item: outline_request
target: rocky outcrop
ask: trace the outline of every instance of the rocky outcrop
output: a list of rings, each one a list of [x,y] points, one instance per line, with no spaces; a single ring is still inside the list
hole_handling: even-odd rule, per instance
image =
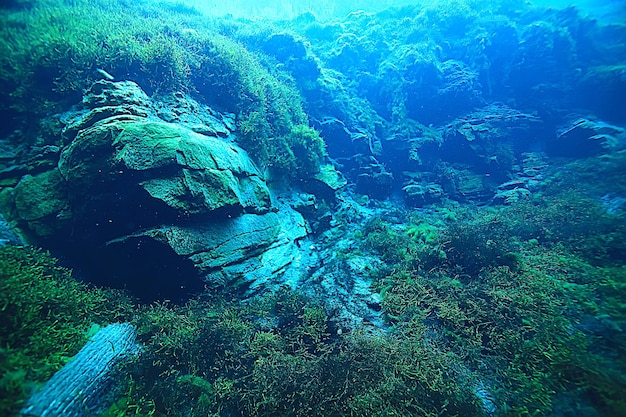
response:
[[[134,116],[124,117],[114,116],[80,131],[71,144],[62,152],[59,164],[59,171],[68,183],[82,186],[86,190],[96,181],[103,183],[132,182],[147,192],[151,198],[159,200],[171,208],[186,215],[207,212],[222,208],[247,211],[263,212],[269,210],[269,191],[258,171],[244,151],[218,139],[198,134],[177,125]]]
[[[623,148],[626,143],[626,132],[623,128],[601,121],[581,117],[569,121],[563,124],[556,132],[556,136],[552,142],[548,144],[548,151],[551,155],[571,157],[583,157],[594,156],[603,153],[617,150]]]
[[[13,228],[10,223],[9,224],[1,213],[0,216],[0,247],[7,245],[15,245],[24,244],[21,238],[16,232]]]
[[[280,283],[280,278],[297,256],[296,240],[306,237],[308,230],[303,217],[287,205],[273,203],[265,180],[245,151],[234,143],[232,117],[215,112],[182,95],[161,99],[150,99],[135,83],[99,81],[87,93],[83,101],[83,107],[63,116],[66,126],[63,135],[64,144],[55,168],[33,176],[25,176],[12,191],[12,202],[16,220],[29,231],[32,239],[63,252],[90,275],[107,275],[94,280],[100,283],[131,288],[142,297],[146,284],[152,287],[147,298],[180,298],[176,290],[193,291],[206,284],[211,287],[230,286],[242,291],[261,290],[266,283]],[[196,109],[190,116],[185,109]]]
[[[109,249],[121,253],[125,252],[125,248],[132,247],[138,244],[155,243],[171,248],[176,255],[184,259],[189,259],[204,278],[205,283],[212,287],[221,287],[228,286],[262,289],[261,283],[270,282],[290,264],[297,257],[292,253],[290,243],[307,235],[306,223],[298,213],[287,208],[283,207],[280,213],[271,212],[264,215],[248,214],[211,222],[188,225],[165,225],[144,230],[109,241],[107,245]]]

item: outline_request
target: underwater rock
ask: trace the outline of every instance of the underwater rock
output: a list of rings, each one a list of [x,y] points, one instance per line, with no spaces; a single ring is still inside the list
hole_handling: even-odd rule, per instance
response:
[[[509,182],[502,184],[498,189],[494,197],[494,202],[499,203],[510,204],[518,202],[526,199],[532,194],[529,190],[522,185],[511,188],[513,183],[517,183],[517,179]]]
[[[463,62],[455,60],[448,60],[440,63],[442,74],[442,83],[437,90],[436,95],[425,99],[429,104],[417,112],[422,118],[422,123],[442,123],[448,121],[454,117],[459,115],[464,109],[474,108],[484,103],[481,91],[482,88],[478,80],[478,74]]]
[[[228,287],[248,295],[265,290],[276,290],[282,285],[296,286],[301,278],[301,271],[314,262],[307,245],[299,243],[309,235],[310,231],[307,223],[300,213],[285,205],[277,204],[279,211],[261,216],[247,215],[230,231],[223,235],[224,246],[216,246],[217,250],[212,249],[202,254],[194,255],[190,258],[201,268],[207,268],[203,281],[210,286]],[[226,260],[219,260],[223,256],[231,260],[233,255],[241,257],[231,264]],[[208,266],[220,264],[218,268],[208,268]]]
[[[61,118],[66,125],[62,133],[63,143],[68,144],[72,141],[81,130],[88,128],[100,121],[116,117],[120,120],[126,119],[132,120],[133,116],[147,118],[150,114],[149,110],[141,107],[124,105],[118,106],[108,106],[95,108],[87,111],[65,113]]]
[[[607,213],[614,215],[618,213],[626,204],[626,198],[621,196],[616,196],[608,193],[599,198],[603,208],[605,209]]]
[[[418,206],[439,201],[443,196],[460,201],[476,201],[487,202],[493,197],[498,184],[509,180],[518,168],[518,157],[523,154],[526,148],[542,141],[542,122],[537,116],[519,111],[501,103],[492,103],[465,114],[442,126],[424,126],[416,122],[391,132],[385,143],[382,159],[396,177],[405,177],[403,189],[405,199],[408,204]]]
[[[16,186],[13,195],[13,199],[15,214],[20,220],[27,223],[29,229],[39,237],[48,237],[58,232],[65,226],[68,219],[67,212],[69,206],[65,184],[59,170],[55,168],[34,176],[30,175],[24,176]]]
[[[320,167],[320,172],[316,174],[313,178],[317,181],[324,184],[331,190],[336,191],[343,187],[347,184],[346,180],[340,172],[335,169],[333,165],[325,164]]]
[[[391,192],[391,185],[394,177],[376,158],[382,151],[381,142],[363,129],[350,130],[343,121],[333,117],[326,117],[316,125],[327,145],[328,155],[335,160],[340,162],[341,173],[347,176],[351,181],[355,182],[359,193],[366,194],[378,199],[385,199]]]
[[[154,102],[154,106],[157,116],[164,121],[182,126],[197,133],[222,138],[226,138],[230,136],[235,129],[235,115],[230,113],[221,113],[214,110],[210,107],[199,103],[190,97],[181,93],[174,93],[166,96],[160,97]]]
[[[547,162],[547,157],[544,153],[534,152],[528,152],[522,154],[521,166],[517,166],[517,171],[513,174],[511,179],[498,185],[496,192],[493,199],[493,203],[510,204],[524,200],[530,197],[534,191],[536,191],[545,185]]]
[[[625,128],[616,126],[600,121],[592,120],[585,118],[577,118],[560,127],[557,131],[555,139],[550,143],[547,152],[552,155],[560,156],[575,157],[579,158],[597,155],[623,146],[626,140]]]
[[[354,199],[354,193],[346,189],[342,189],[334,213],[335,217],[332,222],[333,227],[320,233],[314,246],[319,253],[320,261],[311,266],[309,276],[304,279],[304,284],[298,289],[305,293],[325,299],[338,326],[344,330],[359,328],[385,328],[382,317],[381,297],[372,288],[372,272],[382,267],[383,263],[379,257],[359,251],[359,242],[363,237],[357,237],[367,221],[377,216],[387,214],[393,203],[385,201],[370,205],[367,197],[361,197],[359,202]]]
[[[315,125],[315,128],[319,130],[321,135],[327,144],[327,150],[330,157],[337,158],[349,158],[356,154],[361,154],[370,155],[374,154],[367,133],[363,131],[354,131],[349,129],[343,121],[333,117],[327,117]]]
[[[5,217],[0,213],[0,247],[8,245],[19,245],[24,244],[23,240],[16,232],[10,223],[6,221]]]
[[[425,205],[434,203],[439,201],[443,198],[445,194],[442,188],[439,184],[433,183],[420,184],[410,179],[402,188],[404,192],[406,203],[418,207]]]
[[[94,83],[86,92],[82,101],[85,106],[92,109],[97,107],[118,106],[133,106],[147,108],[151,108],[151,103],[150,99],[144,91],[135,83],[131,81],[121,81],[117,82],[101,80]]]
[[[122,361],[139,353],[139,346],[136,340],[136,334],[135,327],[128,323],[115,323],[100,329],[71,360],[46,383],[41,389],[28,399],[19,415],[30,417],[53,416],[81,417],[98,414],[113,403],[117,392],[117,366]]]
[[[293,209],[302,214],[307,221],[312,233],[317,234],[331,227],[333,215],[331,206],[338,201],[336,193],[332,193],[332,198],[327,199],[323,196],[318,200],[314,194],[304,193],[294,193],[289,199],[289,204]]]
[[[502,103],[492,103],[457,118],[441,129],[446,143],[454,147],[458,147],[464,142],[468,144],[479,144],[484,148],[488,142],[510,137],[514,143],[517,136],[524,146],[528,146],[528,136],[540,127],[541,119],[535,115],[521,112]],[[482,153],[475,148],[476,153]],[[485,154],[488,158],[490,155]]]
[[[320,166],[320,171],[311,178],[303,182],[302,185],[303,190],[316,196],[317,197],[329,202],[333,202],[335,199],[336,192],[347,185],[347,181],[343,174],[336,169],[332,164],[324,164]]]
[[[266,288],[263,284],[280,276],[286,266],[292,263],[294,259],[293,242],[308,235],[306,223],[300,214],[283,206],[280,211],[262,215],[254,214],[245,214],[231,219],[190,225],[166,225],[141,231],[107,242],[107,250],[120,256],[132,247],[157,244],[173,250],[176,255],[191,262],[205,284],[212,288],[228,287],[241,292],[245,292],[252,288],[260,290]]]
[[[141,187],[153,198],[161,201],[181,214],[207,213],[216,209],[228,207],[237,211],[246,210],[258,212],[267,211],[269,204],[269,192],[258,171],[244,151],[217,139],[197,134],[177,125],[135,117],[119,119],[114,117],[102,121],[80,132],[75,139],[61,154],[59,169],[65,180],[73,187],[89,187],[91,193],[95,184],[103,191],[107,188],[117,194],[122,193],[128,183]]]
[[[546,181],[547,156],[543,153],[539,152],[527,152],[522,154],[522,160],[520,165],[516,165],[516,171],[511,175],[511,179],[498,185],[497,189],[492,201],[497,204],[512,204],[529,198],[533,193],[544,186]]]
[[[262,282],[277,278],[294,259],[298,248],[294,241],[308,235],[306,220],[288,205],[273,205],[266,182],[246,152],[226,139],[232,135],[230,117],[204,107],[196,119],[184,116],[185,110],[196,105],[183,96],[171,98],[167,103],[152,101],[134,83],[99,81],[88,91],[84,102],[90,107],[61,115],[68,124],[64,137],[71,141],[61,150],[57,167],[37,175],[24,177],[8,197],[12,202],[15,219],[48,247],[56,248],[90,275],[100,284],[134,289],[146,298],[182,299],[178,292],[201,290],[204,281],[210,286],[262,287]],[[212,127],[204,130],[211,135],[197,133],[184,125],[198,121],[208,122]],[[156,116],[166,114],[169,120],[187,120],[182,123],[169,123]],[[171,106],[181,101],[184,107],[173,111]],[[151,288],[145,288],[145,282],[151,282]]]
[[[487,176],[473,171],[470,166],[461,164],[450,165],[446,163],[441,163],[436,167],[437,182],[448,196],[458,201],[487,201],[494,195],[496,187]]]
[[[327,265],[313,273],[310,280],[314,282],[318,292],[322,294],[328,300],[328,304],[334,313],[337,323],[345,329],[364,328],[384,328],[380,295],[372,291],[370,278],[368,273],[380,266],[380,261],[374,257],[357,255],[351,256],[343,262],[326,255],[325,258],[330,260]],[[337,249],[344,249],[346,241],[337,241]]]
[[[383,199],[388,197],[391,193],[393,186],[393,174],[386,169],[384,165],[375,160],[375,158],[371,157],[369,158],[365,158],[368,162],[360,167],[360,171],[356,181],[356,191],[377,199]]]

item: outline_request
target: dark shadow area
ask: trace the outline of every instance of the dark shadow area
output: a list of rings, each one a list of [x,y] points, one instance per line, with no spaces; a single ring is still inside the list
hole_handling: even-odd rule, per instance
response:
[[[183,304],[190,298],[204,289],[204,283],[191,262],[174,253],[172,249],[151,239],[141,238],[130,238],[122,242],[114,243],[98,248],[85,247],[83,248],[75,247],[68,251],[63,251],[67,258],[72,259],[76,264],[70,266],[77,271],[77,276],[96,285],[126,290],[141,301],[147,303],[166,300],[178,304]]]

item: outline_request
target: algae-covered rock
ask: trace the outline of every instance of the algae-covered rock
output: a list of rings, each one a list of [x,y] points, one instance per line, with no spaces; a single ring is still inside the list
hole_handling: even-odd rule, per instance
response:
[[[59,231],[66,225],[68,205],[66,185],[57,168],[34,176],[28,175],[24,176],[14,189],[14,203],[15,213],[19,219],[27,223],[32,232],[41,237],[50,236]]]
[[[320,167],[320,172],[314,176],[314,179],[324,184],[329,188],[336,191],[343,187],[347,184],[347,180],[345,178],[340,172],[336,170],[334,166],[329,164],[325,164]]]
[[[189,128],[189,123],[170,123],[158,118],[158,114],[169,115],[168,120],[194,120],[181,116],[193,100],[181,98],[156,104],[134,83],[100,81],[85,94],[85,107],[60,116],[67,125],[63,136],[66,143],[59,153],[57,167],[33,176],[25,176],[13,190],[2,193],[15,220],[35,238],[62,252],[97,283],[131,289],[144,298],[185,299],[177,292],[200,291],[205,283],[212,287],[230,286],[262,290],[264,284],[279,278],[295,258],[298,248],[294,241],[307,235],[308,230],[302,216],[287,205],[273,206],[265,180],[246,152],[231,141],[230,116],[205,108],[200,119],[214,126],[206,134],[200,134]],[[185,105],[182,109],[172,109],[179,101]]]
[[[107,251],[120,255],[137,246],[151,246],[156,245],[173,252],[180,258],[178,262],[190,262],[198,273],[203,282],[211,288],[227,287],[240,291],[258,291],[268,287],[285,273],[287,267],[297,259],[295,241],[307,236],[306,223],[300,214],[283,205],[279,211],[262,214],[245,214],[231,219],[188,225],[166,225],[141,231],[107,242]]]
[[[185,127],[195,132],[210,136],[225,138],[229,137],[235,129],[235,115],[231,113],[224,113],[218,112],[210,107],[202,104],[187,95],[180,93],[174,93],[159,98],[159,99],[154,105],[157,116],[164,121],[177,124]]]
[[[131,105],[148,108],[152,106],[150,99],[144,91],[135,83],[131,81],[126,81],[114,82],[105,80],[101,80],[94,83],[87,91],[83,99],[83,103],[89,108],[93,108],[107,106]]]
[[[10,223],[6,221],[5,217],[0,213],[0,247],[7,245],[19,245],[24,244],[22,237],[18,235],[15,230]]]
[[[302,183],[303,190],[323,200],[330,201],[334,201],[336,192],[346,186],[348,182],[341,172],[336,169],[332,164],[324,164],[320,166],[320,171],[310,179]]]
[[[280,228],[280,223],[275,212],[264,215],[245,214],[234,219],[211,224],[186,226],[170,225],[145,231],[122,238],[149,237],[170,246],[178,255],[189,257],[203,270],[209,270],[234,263],[252,255],[257,255],[277,238]]]
[[[429,183],[421,184],[414,181],[410,181],[402,187],[407,203],[417,206],[421,206],[427,204],[431,204],[440,201],[443,197],[445,193],[441,186],[435,183]]]
[[[110,189],[118,194],[122,184],[130,182],[144,189],[151,197],[161,201],[171,208],[186,214],[206,213],[224,207],[261,212],[269,209],[269,192],[257,169],[243,150],[220,140],[195,133],[178,125],[141,118],[122,118],[113,117],[97,123],[93,126],[80,132],[75,139],[62,153],[58,169],[70,184],[120,184]]]
[[[123,361],[137,356],[141,350],[136,338],[136,328],[128,323],[113,323],[99,330],[72,359],[69,363],[59,371],[38,391],[28,399],[19,415],[29,417],[54,416],[80,417],[99,414],[114,402],[118,383],[122,378],[119,366]]]
[[[66,205],[66,194],[63,188],[63,179],[60,175],[58,170],[54,169],[34,176],[28,175],[23,178],[17,186],[15,190],[15,206],[21,219],[29,221],[38,220],[57,213]]]
[[[555,139],[548,145],[548,152],[552,155],[574,157],[584,157],[591,156],[617,149],[622,148],[626,142],[626,133],[624,128],[601,121],[582,117],[569,121],[558,129]]]

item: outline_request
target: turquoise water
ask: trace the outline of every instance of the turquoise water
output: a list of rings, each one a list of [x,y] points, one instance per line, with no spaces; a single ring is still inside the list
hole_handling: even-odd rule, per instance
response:
[[[626,353],[626,34],[624,2],[564,1],[234,1],[12,0],[0,6],[0,415],[57,416],[626,416]]]

